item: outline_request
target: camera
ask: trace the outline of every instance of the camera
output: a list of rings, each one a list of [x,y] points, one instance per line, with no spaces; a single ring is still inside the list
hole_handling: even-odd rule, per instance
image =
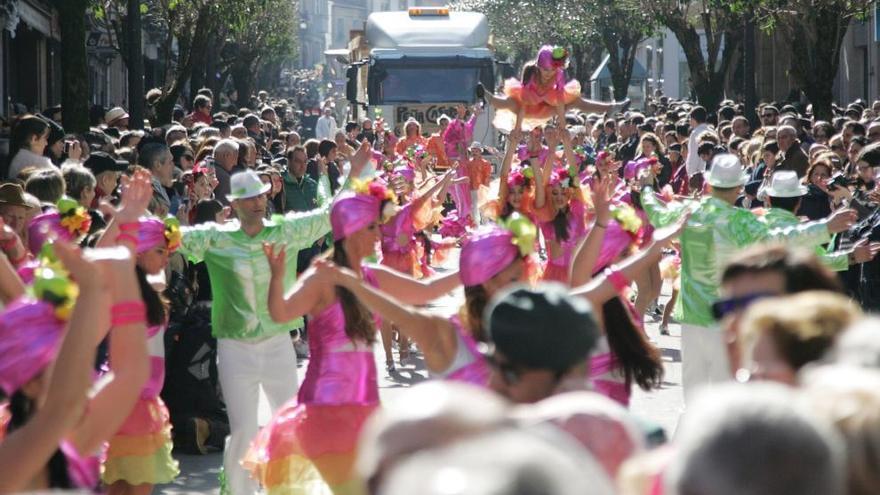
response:
[[[846,176],[841,173],[836,173],[828,180],[827,187],[831,191],[835,190],[839,187],[848,187],[857,184],[855,180],[847,178]]]

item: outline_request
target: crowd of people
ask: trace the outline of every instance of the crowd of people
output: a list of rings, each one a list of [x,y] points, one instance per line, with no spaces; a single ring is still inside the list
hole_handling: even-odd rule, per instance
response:
[[[629,110],[629,101],[604,103],[581,98],[579,83],[566,79],[566,49],[546,45],[499,93],[475,87],[477,104],[438,118],[439,132],[426,136],[414,118],[390,127],[381,117],[337,125],[334,109],[325,104],[308,137],[297,131],[298,106],[260,92],[247,109],[215,111],[212,91],[201,89],[168,125],[132,131],[123,107],[103,112],[86,135],[65,134],[62,113],[23,115],[12,126],[10,154],[0,171],[0,395],[0,492],[70,489],[142,494],[179,476],[175,454],[223,450],[222,490],[232,494],[496,494],[863,495],[880,488],[880,341],[877,337],[880,269],[880,102],[848,104],[831,122],[816,120],[807,105],[763,103],[753,124],[742,104],[727,100],[714,112],[693,102],[657,97],[644,112]],[[633,386],[649,392],[665,386],[662,351],[644,327],[650,318],[668,335],[672,321],[680,324],[684,410],[675,435],[629,410]],[[418,352],[431,379],[407,389],[393,405],[381,404],[377,381],[382,370],[393,380]],[[474,122],[489,115],[507,142],[500,154],[473,141]],[[447,319],[423,306],[458,289],[464,293],[460,310]],[[274,416],[262,429],[257,419],[261,390]],[[386,369],[377,370],[374,349],[381,339]],[[310,358],[303,380],[298,378],[297,359]],[[672,298],[660,305],[662,284],[672,287]]]

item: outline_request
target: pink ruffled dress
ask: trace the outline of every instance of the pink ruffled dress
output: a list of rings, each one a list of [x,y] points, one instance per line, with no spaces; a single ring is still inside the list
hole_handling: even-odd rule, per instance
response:
[[[554,258],[551,248],[547,249],[548,258],[544,268],[541,280],[546,281],[553,281],[570,284],[570,268],[574,253],[578,245],[588,232],[585,219],[586,206],[583,202],[572,200],[570,204],[570,209],[568,217],[568,239],[564,241],[558,241],[552,220],[539,222],[539,227],[547,245],[552,241],[559,242],[561,249]]]
[[[81,456],[72,444],[66,441],[62,441],[58,446],[64,456],[67,466],[67,474],[73,488],[91,491],[97,490],[100,479],[100,468],[101,464],[99,456]],[[0,406],[0,444],[5,439],[11,419],[11,413],[8,408],[9,403],[2,403]]]
[[[431,219],[430,202],[425,202],[424,206],[416,210],[413,203],[409,202],[401,208],[393,218],[380,226],[382,258],[382,264],[402,273],[418,279],[422,277],[423,272],[421,262],[425,247],[416,239],[416,233],[426,227]],[[404,244],[399,243],[402,238],[407,239]]]
[[[488,387],[490,374],[490,370],[485,360],[477,347],[477,342],[469,332],[465,331],[459,317],[455,315],[450,320],[456,330],[457,344],[457,350],[452,362],[447,370],[435,375],[446,380],[463,382],[482,387]]]
[[[379,405],[377,374],[372,347],[364,342],[353,342],[345,333],[345,320],[341,304],[337,301],[310,320],[309,336],[310,362],[297,396],[282,407],[256,437],[241,464],[262,484],[267,494],[308,494],[355,493],[358,486],[353,470],[358,439],[363,424]],[[364,279],[374,287],[378,284],[369,268],[363,268]]]
[[[566,82],[564,69],[557,69],[556,78],[548,85],[540,85],[535,78],[524,84],[516,78],[510,78],[505,81],[503,91],[506,97],[524,105],[525,113],[522,128],[526,130],[542,125],[552,118],[555,114],[557,106],[561,103],[567,105],[580,98],[581,86],[575,78]],[[508,131],[514,127],[516,119],[516,113],[506,109],[498,109],[495,113],[493,124],[497,129]]]
[[[147,345],[151,367],[150,376],[142,391],[141,396],[120,429],[110,441],[102,477],[104,483],[108,485],[121,480],[133,485],[167,483],[173,480],[179,473],[178,463],[172,457],[172,446],[171,427],[169,411],[159,395],[164,384],[165,368],[164,335],[166,328],[164,324],[147,328]]]

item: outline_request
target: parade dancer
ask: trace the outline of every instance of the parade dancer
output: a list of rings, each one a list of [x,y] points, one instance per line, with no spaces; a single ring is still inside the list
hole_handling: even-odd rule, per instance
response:
[[[179,474],[178,463],[171,457],[172,445],[170,416],[166,406],[159,396],[164,383],[165,371],[164,337],[168,321],[168,303],[161,294],[152,289],[146,278],[147,274],[162,273],[168,263],[168,256],[178,248],[181,238],[179,222],[174,218],[169,217],[163,221],[156,218],[141,218],[138,222],[123,224],[107,232],[119,232],[118,241],[133,243],[136,247],[136,271],[147,313],[147,345],[150,358],[150,376],[134,408],[115,436],[110,440],[101,480],[108,486],[108,494],[149,494],[155,484],[169,483]],[[136,231],[137,238],[130,233]]]
[[[725,381],[730,378],[730,369],[721,330],[717,326],[710,307],[717,300],[720,271],[732,254],[745,247],[762,241],[773,240],[805,246],[816,246],[829,242],[831,233],[845,231],[854,221],[855,215],[852,210],[840,209],[825,220],[778,228],[771,227],[758,219],[753,212],[733,206],[747,177],[738,158],[730,154],[720,154],[715,157],[707,174],[710,194],[702,199],[661,204],[651,187],[645,185],[641,195],[641,203],[653,226],[659,227],[676,222],[687,210],[693,213],[681,237],[681,292],[676,305],[676,319],[682,323],[682,382],[685,401],[689,400],[698,386]],[[649,168],[642,173],[642,184],[653,184],[653,177]]]
[[[424,248],[416,237],[416,233],[425,228],[433,218],[433,200],[437,193],[447,188],[451,182],[453,175],[448,173],[425,193],[410,199],[410,195],[413,193],[415,176],[413,169],[405,165],[396,168],[392,177],[403,183],[404,189],[398,197],[404,203],[394,216],[380,227],[381,236],[382,264],[415,279],[422,279],[421,252]],[[387,371],[391,372],[395,369],[392,351],[392,343],[394,330],[391,322],[383,320],[381,327],[380,326]],[[399,348],[399,357],[402,365],[409,357],[409,343],[405,337],[401,336],[398,340]]]
[[[311,246],[330,231],[330,200],[322,207],[306,212],[292,212],[266,221],[266,193],[272,186],[264,183],[254,171],[233,174],[229,199],[238,219],[224,224],[209,223],[182,229],[181,252],[194,262],[205,262],[209,274],[214,301],[212,305],[212,333],[218,340],[218,372],[228,411],[230,433],[224,453],[223,487],[234,495],[252,495],[258,489],[239,463],[258,430],[258,415],[259,392],[262,387],[273,413],[297,392],[296,356],[289,335],[289,330],[302,327],[302,319],[280,323],[272,320],[267,306],[270,270],[262,249],[263,242],[287,243],[285,288],[291,288],[295,282],[298,251]],[[365,140],[352,158],[349,177],[359,177],[371,156],[371,147]],[[330,187],[325,170],[320,170],[319,195],[329,195]]]
[[[494,220],[506,220],[512,213],[516,212],[535,222],[533,206],[534,202],[534,170],[530,168],[512,167],[512,163],[516,152],[516,145],[520,140],[523,134],[518,130],[514,130],[510,134],[508,144],[499,174],[499,180],[498,197],[489,201],[486,206],[485,211],[487,216]]]
[[[97,490],[100,476],[99,453],[107,440],[117,432],[134,406],[149,375],[149,366],[146,342],[146,311],[134,273],[133,254],[96,251],[87,256],[60,242],[40,250],[40,265],[34,269],[33,296],[25,295],[17,299],[0,314],[0,383],[9,402],[0,407],[0,442],[6,447],[26,435],[38,435],[9,463],[3,455],[3,468],[21,468],[14,473],[0,477],[0,488],[5,492],[69,489]],[[149,175],[138,174],[131,181],[123,179],[122,206],[115,216],[119,222],[136,224],[152,194]],[[108,334],[110,338],[109,352],[111,375],[88,395],[81,388],[92,382],[92,367],[97,343]],[[73,389],[82,393],[81,399],[72,395],[66,404],[58,404],[60,386],[72,380],[80,381]],[[60,406],[68,408],[60,413],[64,420],[46,422],[47,415]],[[70,358],[89,357],[68,376],[58,376],[71,370]],[[33,456],[31,449],[41,449],[46,455]],[[80,353],[72,354],[71,345],[78,345]]]
[[[572,284],[585,284],[596,274],[605,273],[617,291],[617,297],[610,298],[602,304],[596,315],[602,334],[590,359],[589,377],[595,391],[625,406],[629,405],[632,385],[636,384],[647,392],[657,388],[662,384],[663,366],[659,350],[648,341],[643,322],[629,298],[630,281],[614,265],[640,244],[642,231],[640,223],[631,221],[622,223],[613,218],[612,207],[616,181],[610,176],[595,184],[592,197],[596,216],[588,236],[578,249],[572,263]],[[660,258],[663,246],[678,232],[667,230],[657,242],[646,249],[646,266],[653,266]],[[623,226],[629,222],[629,231]]]
[[[548,174],[555,160],[555,154],[549,154],[544,164],[543,171],[537,179],[535,206],[539,219],[539,227],[544,238],[547,251],[547,260],[542,276],[542,280],[559,282],[569,284],[569,271],[575,249],[587,233],[586,226],[587,206],[581,190],[567,132],[562,132],[561,136],[565,148],[566,160],[570,166],[566,168],[559,168]],[[551,150],[555,147],[559,134],[548,129],[546,133]],[[546,184],[541,184],[544,174],[550,175]]]
[[[348,290],[336,287],[323,260],[305,272],[292,289],[285,294],[286,256],[284,247],[266,244],[263,249],[272,273],[268,289],[268,309],[275,322],[287,322],[306,314],[310,316],[310,363],[298,395],[280,409],[254,440],[242,463],[262,485],[269,495],[280,493],[361,493],[353,469],[358,438],[363,423],[379,404],[375,359],[372,350],[376,330],[374,318]],[[411,304],[420,304],[441,296],[458,286],[458,272],[428,281],[419,281],[380,266],[363,264],[364,259],[373,254],[379,238],[379,224],[393,213],[394,194],[378,182],[357,184],[334,203],[330,214],[334,240],[333,252],[329,256],[335,264],[348,268],[355,277],[390,292]]]
[[[521,80],[512,78],[505,81],[504,95],[497,95],[486,91],[482,84],[478,84],[476,91],[478,98],[485,98],[496,110],[493,124],[498,130],[509,131],[514,128],[521,128],[527,130],[545,123],[557,114],[555,109],[561,104],[567,109],[576,109],[586,113],[613,113],[623,111],[629,106],[629,99],[613,103],[603,103],[581,98],[581,84],[575,79],[566,81],[565,70],[568,64],[568,53],[566,49],[558,46],[543,45],[539,51],[537,58],[524,66]]]
[[[464,105],[458,105],[455,116],[446,128],[443,134],[446,155],[450,163],[459,162],[456,168],[457,178],[468,177],[467,163],[469,146],[473,139],[473,132],[478,112],[475,109],[467,123],[463,120],[467,111]],[[460,183],[453,186],[451,194],[460,218],[465,219],[470,216],[472,221],[476,221],[475,203],[471,194],[471,185]]]

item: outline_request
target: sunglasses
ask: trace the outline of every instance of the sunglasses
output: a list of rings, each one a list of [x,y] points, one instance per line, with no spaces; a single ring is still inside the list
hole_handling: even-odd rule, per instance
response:
[[[776,117],[776,114],[772,114],[768,113],[766,114],[762,114],[761,118],[771,118]]]
[[[767,292],[759,292],[748,295],[734,298],[723,299],[715,302],[711,307],[713,316],[718,322],[733,313],[743,310],[756,301],[765,298],[777,296],[778,294]]]

